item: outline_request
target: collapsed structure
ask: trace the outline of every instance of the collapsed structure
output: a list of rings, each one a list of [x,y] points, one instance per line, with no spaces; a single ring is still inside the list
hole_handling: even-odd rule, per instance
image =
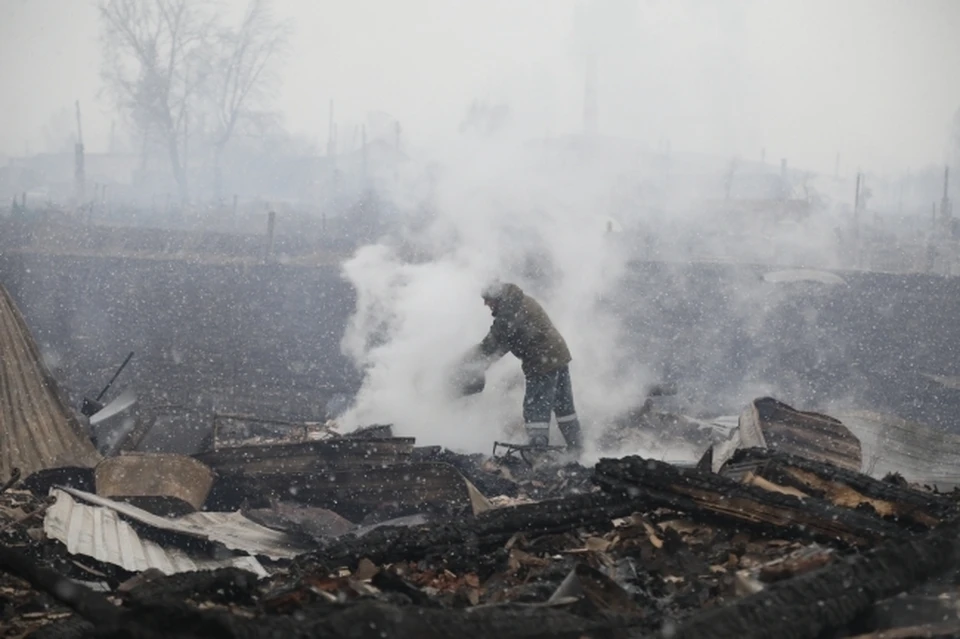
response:
[[[13,302],[0,287],[0,323],[2,388],[0,526],[0,636],[61,637],[123,636],[314,637],[585,637],[654,636],[691,637],[948,636],[960,633],[953,579],[960,556],[957,498],[922,484],[949,485],[950,469],[911,466],[905,476],[887,475],[883,459],[923,456],[924,438],[890,435],[907,429],[891,423],[873,431],[863,415],[855,427],[827,415],[799,411],[770,397],[757,399],[733,422],[705,423],[656,411],[649,405],[605,435],[613,450],[663,430],[701,452],[696,463],[674,464],[635,455],[602,459],[593,466],[533,466],[521,457],[466,456],[394,435],[388,424],[341,435],[333,423],[292,423],[240,415],[213,415],[207,449],[193,456],[134,452],[122,444],[101,458],[64,404]],[[927,441],[942,458],[956,442],[945,436]],[[126,439],[142,437],[146,424],[132,428]]]

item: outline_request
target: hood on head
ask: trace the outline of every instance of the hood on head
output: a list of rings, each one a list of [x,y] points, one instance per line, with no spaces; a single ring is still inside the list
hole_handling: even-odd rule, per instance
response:
[[[497,281],[487,285],[482,292],[482,298],[489,300],[494,300],[503,303],[514,303],[522,300],[524,294],[521,288],[515,284],[511,283]]]

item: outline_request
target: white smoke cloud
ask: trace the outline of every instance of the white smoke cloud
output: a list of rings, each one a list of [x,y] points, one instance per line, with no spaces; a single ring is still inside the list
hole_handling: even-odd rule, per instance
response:
[[[417,437],[420,444],[438,444],[465,450],[488,451],[495,438],[523,435],[510,429],[521,421],[522,379],[517,361],[510,354],[488,370],[486,390],[480,395],[462,399],[452,394],[448,380],[455,361],[487,332],[492,318],[480,299],[481,286],[492,278],[515,282],[542,303],[573,351],[571,367],[575,397],[588,441],[613,417],[643,401],[643,389],[651,374],[641,363],[625,360],[621,346],[625,319],[605,309],[604,300],[616,294],[628,257],[616,234],[606,233],[612,193],[623,172],[576,147],[562,148],[498,140],[461,138],[457,147],[440,158],[426,208],[407,217],[401,238],[363,247],[344,267],[344,274],[357,290],[357,308],[343,340],[343,350],[366,374],[353,408],[341,419],[347,427],[376,423],[393,423],[398,434]],[[422,182],[413,181],[396,198],[409,204],[423,197]]]

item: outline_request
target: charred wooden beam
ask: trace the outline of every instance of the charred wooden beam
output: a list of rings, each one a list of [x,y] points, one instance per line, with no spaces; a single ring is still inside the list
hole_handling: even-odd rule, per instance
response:
[[[412,438],[363,439],[335,438],[334,439],[296,443],[253,445],[220,448],[194,455],[195,458],[217,471],[223,473],[240,473],[251,475],[362,467],[379,467],[403,461],[409,457],[416,441]]]
[[[81,616],[91,621],[101,620],[98,623],[109,624],[117,622],[120,617],[120,610],[101,595],[82,585],[74,583],[51,569],[38,565],[23,553],[5,546],[0,546],[0,571],[11,574],[27,582],[36,589],[46,593],[68,606]]]
[[[379,639],[385,637],[416,637],[420,639],[485,639],[489,637],[504,639],[544,639],[556,637],[574,639],[586,636],[601,638],[623,636],[615,633],[629,627],[633,620],[619,619],[586,619],[559,608],[546,606],[482,606],[470,609],[440,609],[415,606],[398,606],[373,600],[345,606],[326,606],[304,610],[303,614],[245,619],[220,611],[202,611],[181,605],[135,606],[119,627],[95,635],[101,639],[151,639],[158,637],[241,639],[271,639],[279,637],[294,639]]]
[[[956,585],[947,583],[930,583],[894,597],[878,601],[858,620],[853,629],[858,632],[882,633],[901,628],[921,626],[932,621],[947,620],[959,621],[956,612],[960,603],[960,597]]]
[[[870,507],[880,516],[894,521],[916,525],[928,529],[953,516],[957,511],[957,503],[943,496],[878,480],[863,474],[822,462],[780,452],[758,449],[738,450],[728,464],[741,470],[750,466],[755,474],[778,484],[795,488],[809,495],[824,499],[838,506],[849,508]]]
[[[200,610],[160,594],[151,602],[144,596],[132,599],[129,608],[123,609],[113,606],[106,598],[47,569],[39,566],[22,554],[0,546],[0,569],[16,575],[68,605],[94,625],[94,631],[86,635],[106,639],[149,639],[174,636],[187,638],[216,637],[224,639],[254,639],[280,637],[307,639],[379,639],[385,636],[400,637],[479,639],[494,636],[504,639],[526,639],[554,637],[578,638],[583,636],[610,637],[636,623],[637,619],[614,615],[590,620],[554,606],[522,605],[482,606],[470,609],[444,609],[394,605],[375,601],[366,601],[347,606],[328,605],[296,615],[286,616],[270,615],[252,619],[234,615],[221,610]],[[206,586],[215,585],[216,579]]]
[[[822,636],[829,631],[842,630],[879,600],[904,592],[958,565],[960,558],[960,521],[956,519],[921,536],[905,541],[889,541],[872,551],[840,561],[822,569],[771,585],[759,593],[745,597],[730,605],[700,614],[676,630],[675,639],[706,639],[725,637],[753,638],[778,637],[789,639],[804,639]]]
[[[759,431],[768,447],[848,468],[855,471],[862,467],[862,453],[860,440],[837,419],[823,414],[798,410],[771,397],[763,397],[755,400],[744,409],[739,418],[740,429]]]
[[[516,533],[532,536],[565,532],[584,525],[610,524],[612,519],[628,515],[637,510],[640,504],[630,499],[594,493],[493,510],[472,518],[458,517],[417,527],[380,527],[361,537],[350,535],[332,540],[317,550],[296,559],[297,563],[306,566],[318,563],[329,566],[350,565],[365,557],[378,564],[400,561],[416,561],[429,556],[442,556],[450,551],[474,557],[501,546]]]
[[[371,513],[384,512],[388,514],[383,519],[421,512],[425,510],[449,513],[471,509],[471,499],[465,479],[451,464],[421,462],[417,463],[398,463],[376,468],[334,469],[311,472],[287,472],[265,473],[254,476],[244,474],[221,476],[207,503],[221,510],[235,510],[247,504],[260,504],[283,500],[329,509],[352,521],[359,521]]]
[[[862,547],[880,540],[905,537],[907,531],[868,513],[847,509],[813,497],[804,498],[737,482],[723,476],[692,468],[679,468],[663,462],[633,456],[620,459],[602,459],[595,468],[595,480],[605,492],[627,498],[650,507],[667,507],[703,520],[728,522],[751,525],[767,531],[776,530],[780,535],[789,530],[794,536]]]

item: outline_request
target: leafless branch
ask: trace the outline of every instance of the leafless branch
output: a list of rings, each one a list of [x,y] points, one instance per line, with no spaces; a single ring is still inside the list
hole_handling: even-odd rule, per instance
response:
[[[290,29],[289,24],[273,20],[267,0],[251,0],[239,28],[234,31],[228,30],[221,32],[219,42],[221,49],[220,70],[216,77],[219,81],[216,99],[216,114],[219,126],[214,144],[221,148],[229,141],[245,109],[257,106],[256,102],[268,90],[273,78],[270,73],[271,65],[284,54],[288,40]]]
[[[184,201],[187,196],[182,154],[185,143],[185,125],[189,116],[191,127],[202,128],[205,122],[215,122],[210,140],[218,158],[249,109],[261,107],[275,78],[273,63],[285,52],[290,26],[272,17],[269,0],[251,0],[240,24],[234,27],[222,25],[214,0],[99,0],[104,58],[102,74],[106,89],[120,111],[127,114],[146,140],[150,131],[156,131],[165,146]]]

